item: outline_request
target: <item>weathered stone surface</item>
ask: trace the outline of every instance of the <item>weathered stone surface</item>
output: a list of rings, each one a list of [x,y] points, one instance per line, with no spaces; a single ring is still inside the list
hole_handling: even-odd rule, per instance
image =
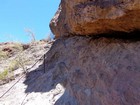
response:
[[[46,59],[47,70],[53,71],[52,75],[54,80],[61,80],[59,81],[66,89],[64,94],[54,105],[140,105],[140,41],[132,40],[127,41],[118,39],[99,38],[95,39],[90,37],[82,37],[76,36],[74,37],[57,39],[51,49],[47,54]]]
[[[46,63],[47,65],[47,70],[52,70],[53,72],[52,76],[54,80],[61,80],[59,81],[66,89],[64,95],[54,104],[59,105],[140,105],[140,55],[140,36],[138,40],[136,36],[139,36],[140,24],[140,0],[61,0],[60,6],[55,16],[52,20],[50,24],[51,29],[57,38],[61,38],[56,41],[53,46],[47,55]],[[134,33],[126,34],[134,30],[138,30],[138,34],[136,34],[136,31]],[[71,36],[69,37],[60,37],[62,36]],[[85,37],[88,35],[93,37]],[[84,37],[79,36],[79,35],[83,35]],[[113,33],[117,32],[117,34]],[[110,38],[113,37],[113,39]]]
[[[52,20],[50,24],[51,29],[55,35],[56,37],[74,35],[94,35],[104,33],[109,33],[112,31],[118,31],[129,32],[133,30],[140,30],[140,0],[61,0],[61,3],[59,9],[56,14],[54,18]]]

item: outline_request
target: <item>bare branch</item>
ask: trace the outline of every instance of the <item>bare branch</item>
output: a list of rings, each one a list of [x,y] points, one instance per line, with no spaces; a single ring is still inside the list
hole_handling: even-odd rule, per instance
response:
[[[34,32],[33,31],[29,29],[25,29],[25,33],[26,31],[31,38],[33,43],[34,42],[36,41]]]

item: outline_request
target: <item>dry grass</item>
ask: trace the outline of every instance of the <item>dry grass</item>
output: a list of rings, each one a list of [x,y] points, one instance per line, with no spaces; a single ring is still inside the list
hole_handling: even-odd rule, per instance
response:
[[[36,60],[36,59],[40,58],[40,57],[44,52],[44,51],[49,48],[45,47],[48,45],[49,46],[48,42],[47,42],[43,40],[41,41],[36,41],[33,43],[24,44],[18,43],[9,42],[5,43],[1,43],[0,46],[0,67],[1,65],[0,72],[0,85],[7,83],[14,79],[18,76],[26,72],[27,67],[30,67]]]
[[[8,58],[8,52],[3,52],[5,51],[0,50],[0,60],[2,60]]]
[[[14,43],[12,47],[11,45],[12,49],[13,49],[17,51],[21,51],[19,52],[23,51],[23,48],[22,44],[18,43]]]
[[[12,43],[10,44],[1,45],[0,48],[0,60],[4,60],[14,55],[15,54],[16,54],[23,51],[23,45],[19,43]]]
[[[8,82],[16,78],[13,77],[15,77],[14,74],[14,70],[18,69],[19,67],[18,62],[16,60],[12,60],[14,61],[11,61],[8,67],[6,68],[1,72],[0,73],[0,79],[1,83],[0,84],[3,84]]]
[[[21,53],[19,53],[10,63],[9,61],[9,65],[3,70],[2,71],[1,73],[0,71],[0,84],[4,84],[9,82],[14,79],[15,79],[15,70],[19,69],[20,67],[23,71],[20,72],[23,73],[27,72],[26,69],[26,64],[27,66],[29,59],[28,61],[28,57],[27,59],[26,56]]]

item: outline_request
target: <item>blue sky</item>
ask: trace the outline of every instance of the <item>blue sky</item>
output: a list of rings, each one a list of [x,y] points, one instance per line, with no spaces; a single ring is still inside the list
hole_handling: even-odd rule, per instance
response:
[[[54,15],[58,8],[60,1],[61,0],[0,0],[0,42],[12,41],[29,42],[30,40],[29,36],[28,36],[26,31],[25,33],[25,29],[29,29],[33,31],[35,34],[37,39],[39,40],[45,38],[50,33],[49,24],[49,23],[51,19]]]

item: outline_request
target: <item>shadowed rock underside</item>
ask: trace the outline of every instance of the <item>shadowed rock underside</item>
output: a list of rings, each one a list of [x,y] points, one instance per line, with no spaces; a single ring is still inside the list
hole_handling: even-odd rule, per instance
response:
[[[93,35],[105,33],[109,33],[113,31],[130,32],[134,30],[139,30],[140,28],[140,1],[138,0],[61,0],[61,3],[58,10],[56,14],[52,20],[50,24],[51,29],[54,34],[55,34],[56,38],[63,36],[83,35]]]

